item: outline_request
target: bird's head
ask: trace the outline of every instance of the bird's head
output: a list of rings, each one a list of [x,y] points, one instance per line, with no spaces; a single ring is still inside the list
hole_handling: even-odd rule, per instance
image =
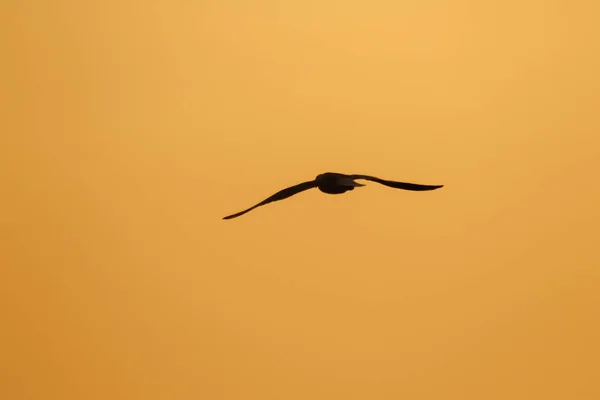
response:
[[[329,172],[325,172],[327,173],[324,173],[317,175],[315,179],[318,180],[329,179],[327,178],[331,179],[335,177],[342,175],[340,174]]]

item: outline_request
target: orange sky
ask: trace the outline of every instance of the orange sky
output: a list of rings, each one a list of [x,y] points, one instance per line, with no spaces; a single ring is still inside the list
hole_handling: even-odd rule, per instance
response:
[[[0,138],[1,221],[0,262],[0,399],[264,399],[600,399],[600,301],[599,212],[600,130],[600,34],[597,1],[309,1],[102,1],[9,1],[3,8],[2,123],[6,125]],[[391,179],[446,186],[439,191],[419,193],[393,190],[373,183],[339,197],[312,190],[227,222],[220,218],[250,206],[281,189],[327,171],[369,174]]]

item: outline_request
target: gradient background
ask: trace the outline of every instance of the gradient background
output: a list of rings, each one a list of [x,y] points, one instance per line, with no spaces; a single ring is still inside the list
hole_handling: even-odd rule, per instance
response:
[[[230,1],[9,1],[2,4],[2,133],[0,137],[1,216],[0,337],[0,399],[596,399],[600,398],[600,272],[599,243],[600,101],[600,4],[596,1]],[[446,185],[441,191],[422,193],[395,191],[373,183],[341,197],[310,191],[228,222],[220,218],[252,205],[280,189],[327,171],[371,174],[390,179]]]

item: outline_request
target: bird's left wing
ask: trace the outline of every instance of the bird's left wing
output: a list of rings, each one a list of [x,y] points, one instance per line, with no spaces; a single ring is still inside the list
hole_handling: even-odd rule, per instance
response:
[[[411,183],[393,181],[385,180],[375,177],[366,175],[351,175],[352,179],[362,179],[372,181],[389,187],[413,191],[423,191],[434,190],[443,187],[443,185],[427,185]]]
[[[225,217],[222,219],[231,219],[242,215],[260,206],[266,205],[271,202],[282,200],[301,192],[318,186],[316,180],[304,182],[282,190],[278,192],[259,203],[243,211]]]

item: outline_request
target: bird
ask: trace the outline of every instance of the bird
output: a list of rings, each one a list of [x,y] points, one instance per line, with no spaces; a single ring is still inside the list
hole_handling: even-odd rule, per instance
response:
[[[351,175],[331,172],[327,172],[317,175],[314,180],[303,182],[284,189],[276,193],[257,204],[245,210],[222,218],[225,220],[236,218],[249,212],[256,208],[272,202],[279,201],[290,197],[303,191],[317,187],[321,192],[334,195],[343,193],[354,190],[355,187],[361,187],[366,185],[357,182],[354,180],[365,180],[375,182],[393,188],[414,191],[428,191],[441,188],[445,185],[427,185],[386,180],[367,175],[349,174]]]

